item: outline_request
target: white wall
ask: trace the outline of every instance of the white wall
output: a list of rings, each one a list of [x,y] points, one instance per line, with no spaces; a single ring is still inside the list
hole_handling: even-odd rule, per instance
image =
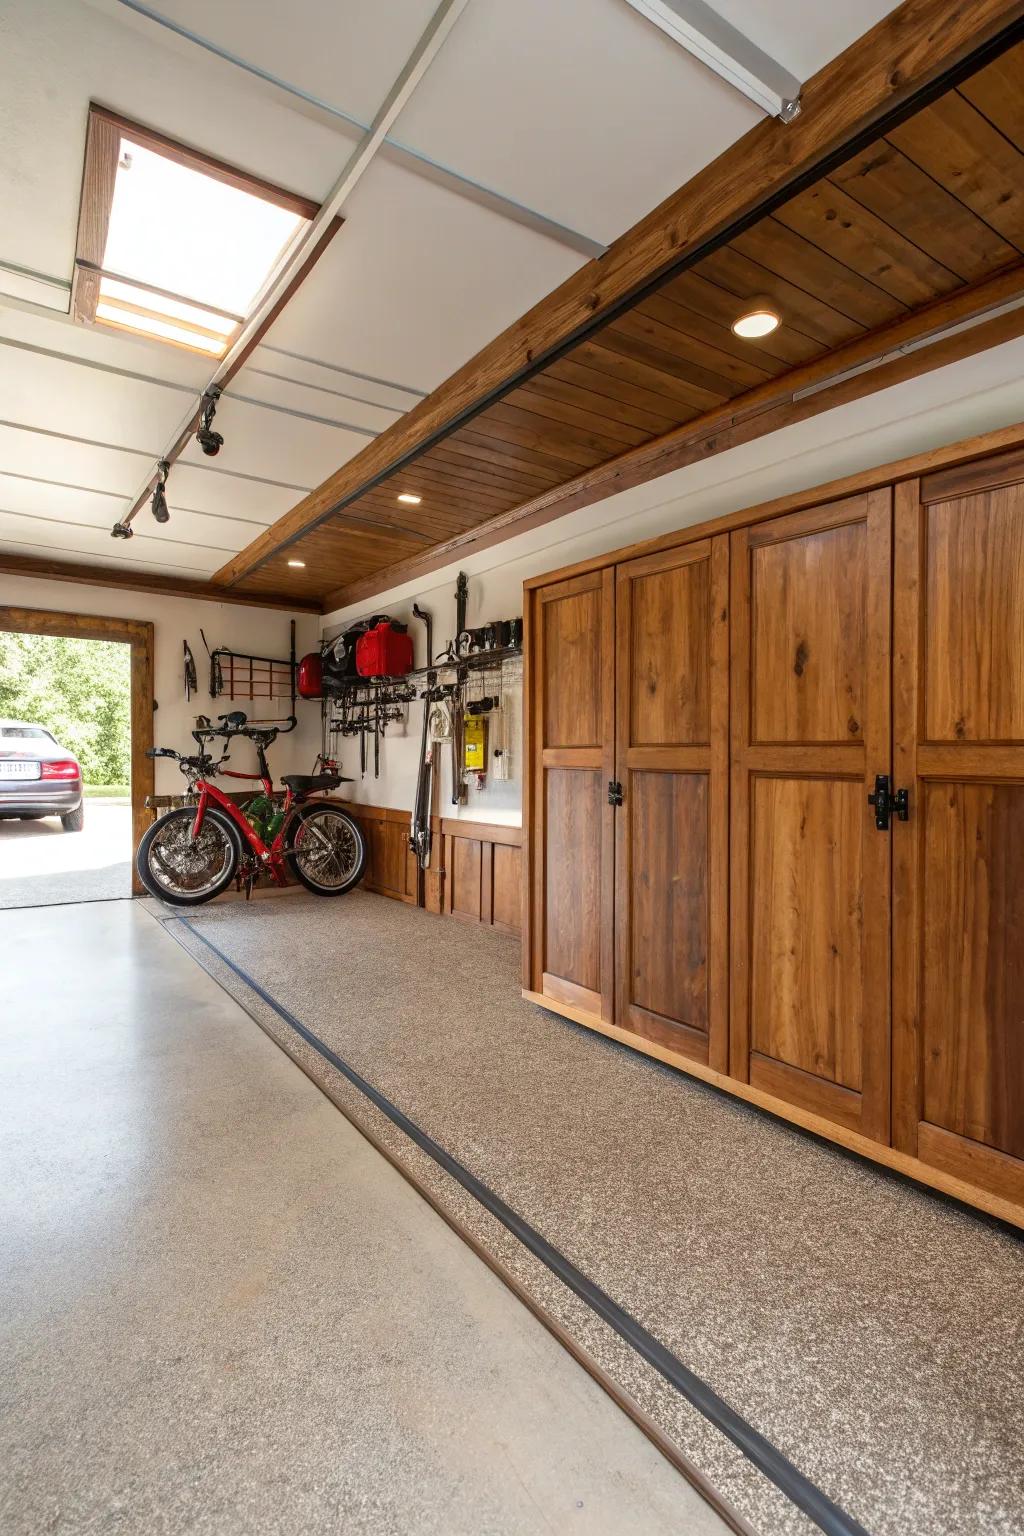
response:
[[[387,612],[408,622],[416,640],[418,665],[423,659],[422,625],[410,616],[413,601],[434,613],[435,650],[446,644],[454,627],[454,585],[460,568],[469,574],[469,625],[522,613],[522,584],[525,579],[590,557],[939,446],[1024,420],[1024,340],[1018,340],[838,409],[612,497],[474,555],[414,583],[403,584],[368,601],[324,616],[323,631],[330,634],[368,613]],[[386,737],[381,748],[382,774],[353,785],[352,799],[410,810],[413,802],[420,733],[420,706],[412,705],[406,730]],[[444,781],[437,809],[446,815],[516,824],[521,820],[522,761],[517,708],[512,780],[470,792],[468,803],[456,811],[450,804]],[[358,742],[345,741],[340,754],[346,773],[358,775]]]
[[[288,700],[275,700],[272,707],[209,697],[209,670],[199,628],[203,628],[211,648],[222,645],[260,655],[288,656],[290,615],[284,611],[51,580],[0,574],[0,604],[148,621],[154,624],[154,691],[158,707],[154,719],[154,744],[184,751],[196,748],[190,734],[196,714],[216,715],[237,707],[256,718],[285,718],[289,712]],[[281,737],[268,754],[276,778],[289,771],[310,771],[321,740],[319,705],[299,700],[297,711],[299,723],[294,733]],[[299,656],[317,646],[318,617],[301,613],[297,619],[296,645]],[[156,760],[156,792],[177,793],[184,780],[173,762]],[[195,658],[200,689],[185,701],[183,674],[183,641],[188,640]],[[230,768],[245,771],[256,764],[249,746],[238,744],[231,753]]]

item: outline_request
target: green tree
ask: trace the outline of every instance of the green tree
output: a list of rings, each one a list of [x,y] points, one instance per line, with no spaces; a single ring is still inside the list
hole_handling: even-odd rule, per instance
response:
[[[130,772],[130,648],[123,643],[0,632],[0,717],[20,719],[44,726],[80,761],[87,784],[127,784]]]

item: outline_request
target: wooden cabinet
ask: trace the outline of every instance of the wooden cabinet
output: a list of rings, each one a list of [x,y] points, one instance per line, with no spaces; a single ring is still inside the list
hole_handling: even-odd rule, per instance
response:
[[[894,1141],[900,1148],[961,1179],[983,1185],[1024,1205],[1024,482],[1001,484],[1007,466],[990,461],[899,486],[896,519],[896,772],[909,791],[910,818],[894,841],[898,956],[894,1018]]]
[[[534,868],[531,965],[544,995],[610,1021],[613,1011],[612,982],[613,866],[614,811],[608,800],[608,785],[614,776],[614,576],[609,569],[541,589],[536,596],[531,631],[533,688],[531,718],[536,774],[531,827]]]
[[[615,817],[615,943],[616,1019],[627,1028],[725,1071],[728,1057],[727,979],[728,959],[728,540],[722,537],[621,564],[616,571],[616,721],[614,781],[622,787],[622,805]]]
[[[852,486],[843,495],[684,533],[528,584],[529,694],[526,995],[861,1152],[1024,1225],[1024,453],[1019,451],[891,484]],[[868,802],[880,777],[892,797],[887,818]]]
[[[731,1073],[770,1093],[879,1140],[889,1140],[889,1011],[890,835],[877,832],[867,799],[875,774],[890,774],[891,492],[883,489],[745,529],[732,534],[732,1012]]]

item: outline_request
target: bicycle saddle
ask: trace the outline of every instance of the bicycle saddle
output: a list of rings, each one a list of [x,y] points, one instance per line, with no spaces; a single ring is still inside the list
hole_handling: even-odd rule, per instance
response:
[[[218,720],[227,728],[233,730],[240,730],[247,724],[247,715],[241,711],[233,711],[226,714],[218,716]]]
[[[351,778],[335,774],[306,775],[302,774],[291,774],[282,776],[280,782],[296,794],[303,794],[318,790],[328,790],[333,789],[344,782],[354,782]]]

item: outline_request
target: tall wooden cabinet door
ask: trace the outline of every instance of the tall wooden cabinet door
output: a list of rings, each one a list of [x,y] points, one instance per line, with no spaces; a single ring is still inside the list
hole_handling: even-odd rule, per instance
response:
[[[612,1019],[613,853],[614,811],[608,799],[614,764],[614,578],[610,568],[535,590],[531,626],[531,879],[531,986],[534,991],[607,1021]]]
[[[728,869],[728,539],[725,535],[619,565],[616,574],[616,778],[623,800],[616,812],[616,1024],[722,1071],[727,1071]]]
[[[895,766],[898,785],[909,791],[909,819],[895,827],[894,1068],[894,1140],[899,1147],[947,1173],[1024,1204],[1024,455],[1017,454],[963,466],[897,487],[894,702]]]
[[[879,831],[867,798],[877,774],[890,774],[891,490],[886,488],[747,528],[732,536],[731,1074],[783,1100],[880,1141],[889,1140],[891,833]]]

